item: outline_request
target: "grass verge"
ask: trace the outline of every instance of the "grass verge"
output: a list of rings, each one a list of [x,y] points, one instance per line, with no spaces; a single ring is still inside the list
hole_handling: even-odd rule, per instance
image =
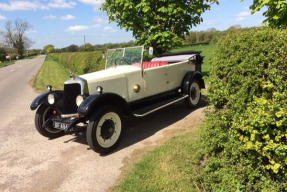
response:
[[[196,128],[191,131],[182,135],[173,138],[168,141],[164,144],[158,147],[154,150],[148,153],[137,163],[132,166],[130,170],[125,173],[123,179],[119,185],[115,186],[114,191],[120,192],[133,191],[151,191],[155,192],[158,191],[197,191],[197,187],[192,176],[196,169],[192,167],[192,161],[193,155],[196,150],[197,146],[196,144],[198,132],[198,128]]]
[[[5,61],[1,62],[0,60],[0,68],[3,67],[14,64],[16,62],[13,60],[11,61]]]
[[[38,72],[35,78],[33,83],[33,87],[37,90],[41,91],[45,90],[47,85],[52,85],[54,89],[63,89],[63,82],[69,78],[69,73],[68,69],[63,66],[54,60],[53,59],[53,58],[48,55],[45,60],[41,68]]]

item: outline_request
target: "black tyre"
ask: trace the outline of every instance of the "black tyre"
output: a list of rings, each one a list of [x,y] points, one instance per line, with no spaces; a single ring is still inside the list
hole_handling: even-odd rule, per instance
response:
[[[189,88],[188,92],[189,90],[189,97],[186,98],[185,101],[187,105],[189,108],[193,108],[197,107],[201,99],[201,88],[199,84],[198,80],[194,80],[190,82]]]
[[[103,154],[108,153],[115,149],[119,144],[122,138],[124,127],[124,123],[122,114],[120,110],[114,106],[108,105],[109,106],[104,106],[95,111],[90,120],[87,129],[86,138],[87,136],[87,141],[91,149],[92,149],[96,152]]]
[[[64,131],[62,130],[56,129],[53,127],[53,123],[51,119],[54,115],[53,114],[53,109],[49,106],[45,105],[41,105],[37,110],[36,112],[35,119],[35,125],[38,132],[42,135],[49,138],[55,138],[64,135]],[[45,122],[45,126],[43,126],[44,124]]]

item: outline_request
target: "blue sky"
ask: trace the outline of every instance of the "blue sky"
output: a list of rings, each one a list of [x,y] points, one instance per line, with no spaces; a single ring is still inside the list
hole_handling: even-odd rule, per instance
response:
[[[96,44],[111,43],[133,40],[132,33],[119,28],[116,23],[109,23],[105,12],[97,10],[104,0],[1,0],[0,5],[0,30],[3,30],[5,24],[8,20],[12,21],[19,18],[28,22],[33,27],[25,34],[35,42],[31,48],[42,49],[46,44],[51,44],[58,48],[66,47],[72,44],[83,45],[85,40],[86,43]],[[190,30],[205,30],[213,27],[219,30],[224,30],[233,25],[240,25],[243,27],[260,26],[263,20],[262,11],[251,15],[249,8],[253,1],[251,0],[245,0],[241,3],[240,0],[219,0],[219,5],[213,4],[210,11],[206,11],[203,15],[204,22]]]

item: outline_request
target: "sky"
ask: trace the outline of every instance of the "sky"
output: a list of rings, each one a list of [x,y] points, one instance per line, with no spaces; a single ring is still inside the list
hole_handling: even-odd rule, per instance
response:
[[[97,44],[126,42],[134,39],[132,33],[118,27],[116,23],[109,23],[106,13],[98,9],[105,0],[0,0],[0,30],[4,30],[5,23],[8,21],[13,21],[17,19],[21,19],[28,22],[33,27],[24,34],[34,42],[31,48],[38,49],[43,49],[44,45],[52,44],[56,48],[63,48],[73,44],[81,46],[85,43]],[[205,30],[211,28],[215,28],[218,30],[225,30],[234,25],[241,25],[241,27],[245,27],[260,26],[264,18],[261,11],[252,15],[249,7],[253,1],[251,0],[245,0],[241,3],[240,0],[219,0],[219,5],[213,4],[211,9],[202,14],[203,22],[195,27],[193,26],[191,30],[196,31]]]

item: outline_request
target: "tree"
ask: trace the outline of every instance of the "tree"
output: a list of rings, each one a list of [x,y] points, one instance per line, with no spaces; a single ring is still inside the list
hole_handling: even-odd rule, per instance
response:
[[[250,9],[252,9],[252,14],[256,12],[261,10],[262,7],[267,7],[267,11],[266,11],[262,14],[267,18],[264,20],[264,24],[265,23],[272,27],[277,27],[281,26],[286,27],[287,25],[287,4],[286,0],[254,0],[252,6],[251,4]],[[244,0],[240,0],[242,1]]]
[[[240,29],[241,27],[241,25],[233,25],[231,26],[227,29],[228,31],[233,30]]]
[[[174,47],[183,45],[184,34],[189,32],[192,27],[203,21],[201,15],[205,10],[209,10],[212,3],[218,3],[218,0],[141,0],[106,0],[101,7],[102,10],[106,11],[110,22],[117,22],[119,27],[124,28],[128,31],[132,31],[137,44],[143,44],[147,47],[152,46],[156,54],[162,53],[167,51]]]
[[[89,43],[86,43],[80,47],[79,50],[82,51],[87,52],[94,51],[94,47]]]
[[[23,55],[24,51],[30,48],[33,42],[29,38],[25,36],[25,32],[28,32],[26,31],[32,28],[32,27],[29,23],[20,19],[17,19],[13,21],[15,22],[9,21],[8,20],[5,24],[5,30],[7,31],[1,31],[1,34],[4,38],[5,43],[16,50],[16,51],[19,55],[21,58]]]
[[[55,52],[55,49],[53,45],[50,44],[45,46],[44,47],[43,49],[46,54],[52,53]]]
[[[77,45],[73,44],[65,48],[65,51],[68,52],[77,52],[79,48]]]

